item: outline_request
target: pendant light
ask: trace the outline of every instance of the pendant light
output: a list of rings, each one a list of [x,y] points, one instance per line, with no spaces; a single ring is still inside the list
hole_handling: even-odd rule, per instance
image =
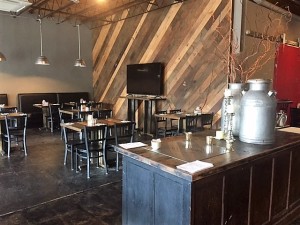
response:
[[[6,61],[6,58],[3,53],[0,52],[0,62],[5,61]]]
[[[40,65],[50,65],[48,60],[46,56],[43,55],[43,49],[42,34],[42,23],[41,19],[38,19],[38,20],[40,24],[40,39],[41,47],[40,45],[41,49],[41,54],[37,59],[35,63],[35,64]]]
[[[77,25],[78,37],[78,47],[79,55],[78,59],[75,60],[75,62],[74,66],[79,67],[86,67],[86,63],[85,62],[81,57],[81,48],[80,41],[81,43],[80,34],[80,25]]]

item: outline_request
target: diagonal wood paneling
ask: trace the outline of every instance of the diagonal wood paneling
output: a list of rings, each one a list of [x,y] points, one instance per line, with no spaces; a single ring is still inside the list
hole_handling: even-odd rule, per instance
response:
[[[227,53],[231,27],[231,14],[232,6],[230,0],[188,0],[181,3],[145,14],[101,28],[97,33],[93,54],[94,69],[93,76],[94,96],[96,100],[114,104],[114,113],[117,117],[125,119],[127,114],[127,103],[125,99],[118,96],[126,95],[126,65],[134,63],[163,62],[165,66],[165,77],[164,94],[168,101],[161,101],[159,105],[160,109],[180,108],[187,111],[191,111],[198,106],[203,107],[203,111],[219,112],[224,90],[227,85],[226,66],[218,55]],[[130,15],[131,11],[125,11],[121,13]],[[122,15],[117,13],[114,17],[119,17]],[[149,4],[148,9],[154,6]]]

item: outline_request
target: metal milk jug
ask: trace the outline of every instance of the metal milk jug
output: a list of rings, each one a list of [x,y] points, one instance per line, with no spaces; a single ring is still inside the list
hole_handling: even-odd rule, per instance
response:
[[[277,101],[275,97],[275,92],[269,91],[269,87],[271,82],[270,80],[258,79],[248,80],[249,89],[243,96],[241,100],[240,115],[240,122],[239,139],[244,142],[258,144],[270,144],[274,142],[275,131],[276,121],[276,111]]]
[[[231,92],[232,97],[231,102],[231,103],[233,106],[234,110],[234,114],[232,118],[232,132],[234,136],[238,136],[239,135],[240,119],[240,102],[242,97],[242,93],[244,84],[242,83],[229,83],[229,89]],[[221,116],[221,130],[224,131],[225,127],[225,103],[224,99],[222,103]]]

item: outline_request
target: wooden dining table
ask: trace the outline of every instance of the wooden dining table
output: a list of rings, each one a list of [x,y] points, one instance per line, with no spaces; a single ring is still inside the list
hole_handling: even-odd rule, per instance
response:
[[[87,121],[83,121],[81,122],[77,122],[65,123],[61,123],[61,126],[74,131],[78,132],[82,132],[84,129],[84,127],[88,125]],[[112,127],[116,124],[125,122],[124,121],[124,120],[113,118],[108,118],[106,119],[98,119],[96,120],[96,124],[104,124],[108,126],[108,127]]]
[[[81,121],[83,122],[78,122],[60,123],[61,127],[63,127],[67,129],[69,129],[76,132],[81,132],[80,138],[82,138],[82,132],[84,131],[84,127],[88,125],[87,121]],[[112,118],[108,118],[106,119],[98,119],[96,120],[96,124],[104,124],[111,128],[113,128],[115,124],[120,124],[128,121],[125,121],[120,119]],[[100,158],[99,160],[100,166],[103,166],[103,159]]]
[[[75,114],[78,118],[83,118],[85,121],[87,118],[86,114],[87,115],[91,115],[90,114],[98,112],[104,110],[102,111],[106,111],[110,109],[100,108],[102,109],[98,108],[92,108],[86,107],[86,109],[85,110],[75,109],[60,109],[60,113],[71,115],[71,116],[73,119]]]
[[[48,129],[47,122],[47,116],[49,116],[49,104],[44,105],[42,104],[37,103],[32,105],[35,106],[33,107],[40,108],[42,110],[43,118],[43,128],[41,129]],[[51,105],[61,105],[58,103],[54,103]]]
[[[73,119],[74,115],[77,115],[79,119],[80,118],[86,119],[86,115],[91,114],[100,110],[96,108],[91,108],[87,107],[83,110],[77,109],[61,109],[60,112],[66,114],[67,114],[72,116]]]

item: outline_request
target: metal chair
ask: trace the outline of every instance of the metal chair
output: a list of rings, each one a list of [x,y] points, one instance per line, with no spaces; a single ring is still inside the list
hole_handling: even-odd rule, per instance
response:
[[[165,137],[169,135],[170,137],[171,133],[171,130],[168,130],[167,127],[167,118],[163,117],[155,117],[156,119],[155,118],[156,132],[156,138],[161,137]],[[157,114],[167,114],[167,111],[165,110],[161,111],[157,111],[156,115]]]
[[[27,114],[23,114],[25,115],[18,115],[14,116],[10,115],[9,116],[5,116],[5,128],[1,130],[3,131],[2,136],[3,144],[7,144],[7,153],[8,157],[10,157],[11,147],[13,143],[19,144],[18,143],[22,142],[23,146],[22,146],[26,157],[27,155],[26,132],[27,124]]]
[[[76,155],[76,172],[78,172],[78,159],[83,160],[81,159],[85,159],[87,162],[87,177],[89,180],[90,176],[90,168],[91,160],[93,159],[97,159],[97,167],[99,167],[99,158],[103,158],[104,167],[107,175],[108,173],[106,159],[106,153],[105,148],[106,144],[107,126],[108,125],[100,125],[98,126],[85,126],[84,129],[84,144],[78,145],[75,147]]]
[[[67,163],[67,156],[69,152],[70,154],[71,170],[75,169],[74,168],[74,164],[75,146],[77,146],[83,144],[84,144],[84,142],[81,138],[81,132],[77,132],[66,128],[67,127],[62,126],[61,130],[63,131],[63,137],[65,146],[64,159],[64,165],[68,164]],[[62,119],[61,122],[64,123],[68,123],[79,122],[83,120],[78,118],[74,119],[69,119]]]
[[[133,142],[133,139],[135,127],[135,122],[127,121],[120,123],[116,123],[112,132],[111,133],[113,135],[107,136],[106,149],[106,151],[111,151],[116,152],[116,171],[120,170],[119,169],[119,155],[117,151],[116,150],[116,146],[123,143],[129,143]],[[107,133],[109,134],[111,132]]]
[[[53,133],[55,126],[58,128],[60,128],[59,123],[60,125],[60,112],[59,114],[60,105],[58,104],[49,104],[49,115],[47,117],[47,124],[49,129],[49,126],[52,133]]]
[[[101,102],[88,102],[87,105],[89,107],[100,109],[102,108],[103,103]]]
[[[172,136],[177,135],[179,134],[178,129],[178,120],[174,119],[170,119],[170,123]],[[180,113],[181,111],[181,109],[172,109],[174,110],[170,110],[169,113],[172,114]],[[175,121],[175,125],[174,123]]]
[[[95,113],[96,115],[95,116],[99,119],[104,119],[111,118],[112,116],[112,110],[110,109],[101,109],[96,113]]]
[[[171,129],[177,131],[178,129],[178,121],[174,119],[170,119]],[[168,113],[173,114],[180,113],[181,111],[181,109],[173,109],[168,111],[170,112]],[[173,123],[176,122],[175,124]]]
[[[186,132],[194,132],[199,131],[198,123],[199,117],[200,119],[199,115],[187,115],[185,121],[186,119]]]
[[[209,127],[207,128],[212,129],[212,126],[214,113],[213,112],[211,113],[205,114],[201,114],[201,126],[203,130],[205,127]]]

